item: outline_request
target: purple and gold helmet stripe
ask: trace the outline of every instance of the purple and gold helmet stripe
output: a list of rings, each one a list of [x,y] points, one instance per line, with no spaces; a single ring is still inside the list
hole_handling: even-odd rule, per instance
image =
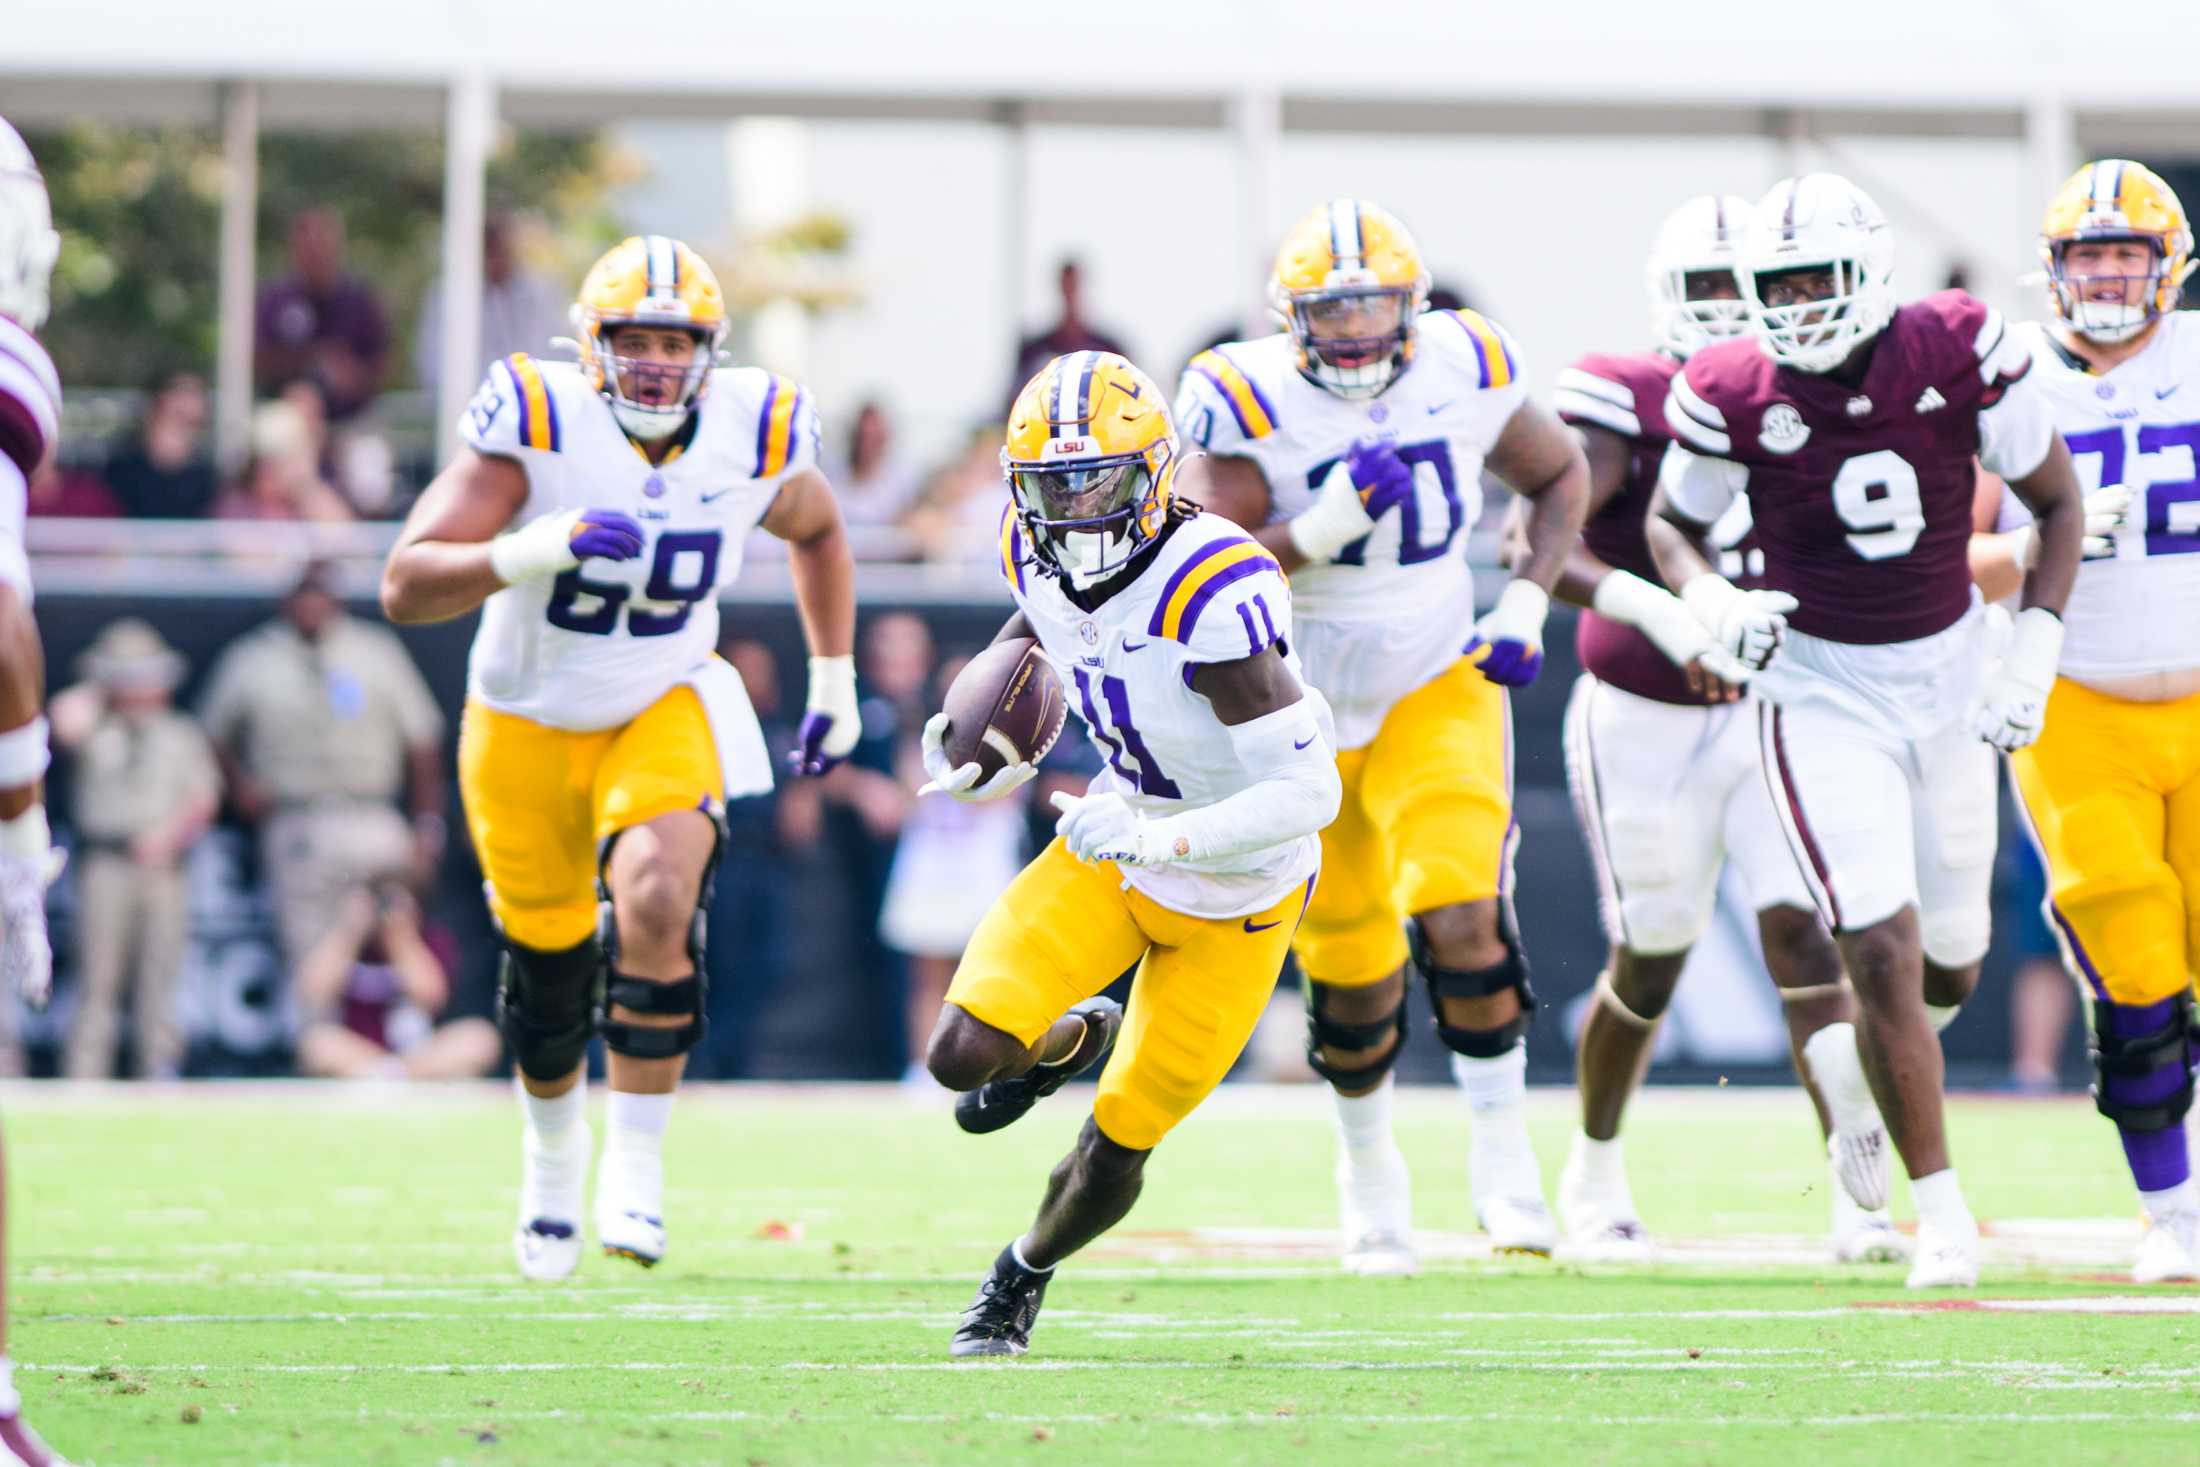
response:
[[[1445,313],[1458,324],[1473,346],[1479,359],[1481,372],[1480,385],[1484,388],[1500,388],[1512,384],[1517,372],[1517,366],[1502,333],[1477,312],[1462,308]]]
[[[1215,387],[1230,408],[1242,434],[1250,440],[1264,437],[1275,431],[1276,417],[1272,404],[1251,377],[1219,350],[1207,350],[1195,357],[1189,366]]]
[[[521,446],[556,452],[561,447],[561,433],[554,400],[538,366],[526,353],[514,353],[506,362],[521,395],[521,412],[518,419],[518,432]]]
[[[1232,537],[1215,541],[1194,552],[1165,582],[1148,625],[1148,633],[1188,643],[1202,610],[1226,585],[1268,569],[1280,572],[1280,567],[1264,548],[1250,538]]]

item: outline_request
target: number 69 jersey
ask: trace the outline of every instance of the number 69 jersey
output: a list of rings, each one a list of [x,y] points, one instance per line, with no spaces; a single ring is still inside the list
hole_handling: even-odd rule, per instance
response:
[[[1182,378],[1175,415],[1180,431],[1216,455],[1247,457],[1259,465],[1270,489],[1272,520],[1290,519],[1305,510],[1355,439],[1390,438],[1414,471],[1415,495],[1329,562],[1292,571],[1302,655],[1310,678],[1335,709],[1340,750],[1372,741],[1390,707],[1455,663],[1468,640],[1476,606],[1463,535],[1480,516],[1482,459],[1527,396],[1519,350],[1507,333],[1474,311],[1427,311],[1417,321],[1415,358],[1384,393],[1366,402],[1341,398],[1301,376],[1289,334],[1224,345],[1196,356]]]
[[[469,662],[469,697],[505,712],[571,732],[598,730],[627,723],[711,658],[719,636],[718,593],[737,577],[746,538],[766,513],[785,475],[816,462],[819,425],[810,397],[789,379],[756,368],[716,369],[693,417],[689,440],[653,467],[620,428],[608,404],[571,363],[545,363],[520,353],[493,364],[462,425],[463,440],[479,452],[513,459],[526,473],[530,493],[513,526],[572,508],[613,508],[633,516],[646,537],[642,555],[624,563],[592,558],[555,578],[513,585],[488,598]]]
[[[1072,601],[1059,580],[1029,561],[1017,519],[1005,511],[1000,531],[1001,566],[1015,599],[1105,764],[1090,789],[1118,792],[1149,818],[1210,805],[1248,788],[1254,781],[1234,759],[1231,740],[1208,700],[1190,686],[1197,666],[1243,659],[1276,645],[1302,684],[1306,683],[1291,647],[1291,591],[1273,558],[1236,525],[1211,513],[1175,521],[1145,558],[1135,579],[1090,611]],[[1194,917],[1222,918],[1262,912],[1306,881],[1319,865],[1319,838],[1311,833],[1291,842],[1230,857],[1121,871],[1129,885],[1174,911]],[[1304,688],[1316,725],[1329,732],[1329,707],[1312,685]]]

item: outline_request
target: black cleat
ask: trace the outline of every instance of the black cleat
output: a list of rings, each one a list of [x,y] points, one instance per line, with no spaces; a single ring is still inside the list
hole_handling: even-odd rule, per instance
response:
[[[956,1099],[955,1117],[959,1126],[971,1134],[984,1134],[1002,1129],[1023,1117],[1041,1099],[1055,1092],[1071,1079],[1095,1066],[1108,1051],[1123,1020],[1123,1006],[1105,997],[1093,997],[1072,1007],[1067,1013],[1084,1017],[1087,1034],[1067,1059],[1050,1065],[1038,1065],[1018,1076],[988,1082]]]
[[[1010,1357],[1024,1355],[1052,1272],[1033,1272],[1017,1262],[1010,1246],[998,1256],[953,1337],[949,1353],[955,1358]]]

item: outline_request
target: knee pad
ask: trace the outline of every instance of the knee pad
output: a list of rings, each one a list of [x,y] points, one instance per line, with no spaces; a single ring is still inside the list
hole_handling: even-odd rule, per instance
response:
[[[1330,1018],[1323,1010],[1323,995],[1335,986],[1306,979],[1308,1027],[1307,1058],[1315,1072],[1336,1087],[1358,1090],[1375,1084],[1396,1065],[1405,1039],[1406,1011],[1403,990],[1393,1011],[1378,1019],[1362,1023],[1349,1023]],[[1356,1066],[1337,1064],[1324,1059],[1323,1046],[1354,1050],[1373,1048],[1395,1033],[1396,1041],[1383,1056]]]
[[[1508,953],[1497,965],[1480,969],[1448,969],[1434,964],[1421,923],[1416,918],[1407,923],[1410,960],[1427,984],[1439,1038],[1456,1053],[1475,1058],[1497,1058],[1518,1046],[1533,1025],[1535,1002],[1526,962],[1508,920],[1500,923],[1500,934]],[[1519,996],[1520,1011],[1513,1019],[1495,1029],[1479,1030],[1450,1026],[1445,1020],[1441,1000],[1486,997],[1512,988]]]
[[[632,977],[617,971],[617,926],[607,878],[612,848],[622,831],[612,833],[599,847],[598,882],[600,905],[599,939],[608,969],[600,1027],[608,1050],[637,1059],[666,1059],[688,1053],[705,1037],[708,1027],[705,1009],[708,988],[706,968],[707,911],[713,896],[716,870],[724,849],[726,830],[722,813],[711,811],[715,839],[699,883],[698,906],[690,919],[685,948],[694,970],[688,977],[667,982]],[[675,1027],[643,1026],[610,1017],[610,1007],[614,1005],[652,1016],[685,1016],[689,1022]]]
[[[583,1062],[598,1016],[598,989],[605,961],[600,941],[593,937],[572,948],[548,953],[507,940],[500,967],[495,1019],[523,1075],[540,1082],[568,1076]]]
[[[2185,991],[2166,1002],[2166,1015],[2158,1026],[2141,1034],[2117,1034],[2116,1015],[2134,1011],[2106,1002],[2095,1001],[2092,1052],[2096,1073],[2094,1096],[2098,1110],[2120,1126],[2139,1131],[2162,1131],[2181,1127],[2195,1094],[2193,1067],[2200,1054],[2200,1033],[2196,1033],[2193,996]]]
[[[1991,930],[1991,911],[1986,906],[1967,906],[1951,911],[1942,911],[1924,915],[1921,921],[1922,947],[1925,957],[1938,967],[1953,969],[1968,967],[1979,963],[1989,950]]]

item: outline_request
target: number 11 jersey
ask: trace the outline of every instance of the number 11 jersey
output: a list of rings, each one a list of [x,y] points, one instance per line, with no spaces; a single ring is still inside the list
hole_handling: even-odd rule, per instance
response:
[[[527,476],[528,496],[511,527],[574,508],[616,509],[634,518],[644,535],[642,555],[621,563],[592,558],[557,577],[512,585],[486,600],[469,661],[468,698],[551,727],[580,732],[620,726],[631,720],[711,658],[719,635],[718,595],[739,573],[747,535],[761,522],[785,477],[818,459],[818,421],[811,398],[790,379],[756,368],[714,369],[685,434],[662,464],[652,466],[621,428],[609,404],[573,363],[540,362],[521,353],[493,363],[460,428],[464,441],[478,452],[514,460]]]
[[[1526,397],[1520,351],[1505,331],[1472,310],[1427,311],[1417,319],[1415,355],[1384,392],[1370,400],[1345,399],[1308,380],[1297,370],[1296,347],[1288,334],[1223,345],[1194,358],[1183,375],[1175,413],[1180,433],[1216,455],[1249,458],[1260,467],[1271,493],[1271,520],[1291,519],[1309,507],[1328,476],[1358,438],[1388,438],[1414,472],[1415,494],[1327,563],[1306,565],[1290,572],[1302,658],[1309,678],[1334,708],[1340,750],[1370,743],[1395,703],[1444,672],[1463,653],[1475,614],[1473,579],[1466,558],[1466,534],[1480,517],[1482,460]]]

